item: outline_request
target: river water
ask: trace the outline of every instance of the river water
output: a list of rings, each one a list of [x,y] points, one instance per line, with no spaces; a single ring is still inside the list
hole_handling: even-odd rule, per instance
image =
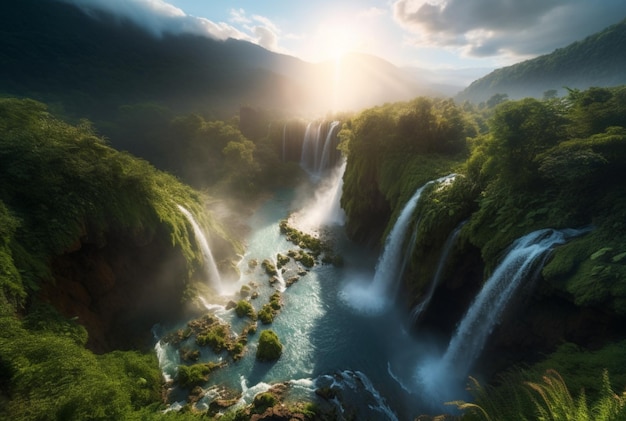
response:
[[[246,354],[243,358],[213,372],[204,388],[209,389],[213,386],[223,386],[243,393],[245,401],[250,402],[255,393],[265,390],[273,383],[290,382],[294,399],[313,397],[315,388],[327,386],[339,391],[343,403],[336,402],[338,414],[342,412],[356,414],[357,419],[383,420],[388,419],[411,419],[433,406],[438,408],[442,402],[422,402],[415,374],[416,362],[430,354],[440,354],[446,344],[419,343],[407,330],[407,314],[392,307],[383,313],[372,314],[362,313],[345,303],[345,287],[361,283],[365,287],[372,282],[378,255],[346,239],[341,226],[331,227],[334,251],[344,259],[341,266],[319,263],[287,289],[282,283],[268,284],[269,277],[259,265],[251,270],[247,262],[254,260],[274,259],[277,253],[287,254],[288,250],[297,248],[280,233],[279,222],[296,209],[293,205],[294,196],[292,191],[282,191],[264,203],[249,219],[250,234],[247,240],[247,251],[240,264],[241,277],[237,282],[222,286],[221,291],[231,291],[236,302],[239,298],[236,294],[242,285],[252,282],[258,285],[259,298],[251,301],[257,312],[275,290],[282,290],[283,307],[271,325],[259,324],[257,333],[249,337]],[[282,357],[275,363],[259,363],[255,358],[258,335],[264,329],[273,329],[284,346]],[[248,321],[237,317],[233,310],[226,311],[223,306],[207,302],[207,308],[232,326],[234,332],[240,332]],[[203,350],[201,361],[215,361],[226,356],[216,356],[209,350]],[[173,352],[169,351],[170,360],[164,357],[161,366],[169,365],[171,375]]]

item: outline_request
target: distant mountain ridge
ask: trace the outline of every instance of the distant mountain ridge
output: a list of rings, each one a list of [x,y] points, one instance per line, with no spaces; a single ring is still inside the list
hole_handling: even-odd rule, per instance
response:
[[[509,98],[514,99],[525,97],[541,97],[546,91],[554,89],[561,94],[565,92],[565,87],[570,88],[585,89],[592,86],[605,87],[626,84],[626,18],[620,22],[582,40],[548,54],[510,66],[498,69],[472,83],[455,98],[461,101],[483,102],[495,94],[507,94]]]
[[[236,110],[242,105],[287,110],[297,113],[355,110],[392,101],[407,100],[418,95],[437,93],[410,73],[378,58],[360,54],[345,56],[340,63],[332,61],[316,64],[308,63],[294,57],[270,52],[253,43],[231,39],[221,41],[197,35],[166,35],[156,38],[130,21],[99,11],[90,12],[88,16],[76,6],[54,0],[21,0],[10,5],[0,17],[0,94],[27,96],[51,103],[61,104],[64,109],[78,115],[112,113],[121,103],[158,102],[173,108],[195,109]]]

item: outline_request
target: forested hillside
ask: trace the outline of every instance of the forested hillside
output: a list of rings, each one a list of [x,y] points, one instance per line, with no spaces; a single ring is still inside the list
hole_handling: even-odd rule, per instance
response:
[[[150,350],[152,339],[149,332],[154,323],[176,319],[184,309],[183,302],[193,297],[194,274],[202,259],[187,219],[176,207],[181,204],[199,215],[204,215],[202,199],[198,193],[144,161],[113,149],[93,132],[87,121],[73,127],[50,115],[43,104],[30,100],[0,99],[0,278],[0,402],[0,417],[11,419],[128,419],[130,412],[160,401],[161,376],[154,355],[119,349]],[[198,217],[213,228],[213,236],[223,249],[220,259],[232,258],[236,250],[216,222]]]
[[[444,268],[443,282],[438,285],[426,314],[420,315],[419,328],[451,333],[486,278],[514,240],[534,230],[589,227],[591,232],[556,249],[541,272],[540,280],[523,292],[518,304],[509,309],[485,350],[484,367],[495,372],[520,364],[538,364],[532,369],[510,375],[500,400],[497,388],[488,393],[476,391],[494,419],[521,419],[521,414],[533,412],[533,406],[522,389],[523,379],[536,380],[546,368],[557,368],[574,394],[583,386],[592,400],[602,394],[602,369],[608,369],[616,391],[625,390],[626,375],[621,364],[626,353],[626,338],[621,328],[626,318],[626,242],[626,191],[624,184],[626,161],[626,89],[622,87],[572,90],[567,97],[541,100],[529,98],[505,102],[493,108],[466,107],[424,99],[370,109],[349,120],[340,134],[348,159],[342,200],[347,216],[347,230],[355,238],[382,242],[384,228],[372,221],[387,220],[389,228],[415,188],[448,173],[458,173],[454,182],[427,189],[413,218],[416,242],[404,281],[407,308],[414,308],[428,293],[444,244],[455,227],[463,227]],[[506,395],[522,397],[515,405]]]
[[[623,47],[626,43],[626,19],[600,32],[551,53],[510,66],[498,69],[475,81],[455,97],[459,101],[468,100],[475,103],[485,102],[495,94],[506,95],[513,100],[528,97],[542,98],[545,93],[562,95],[566,94],[566,88],[581,89],[592,87],[610,87],[626,83],[626,74],[623,70],[626,66],[626,53]]]

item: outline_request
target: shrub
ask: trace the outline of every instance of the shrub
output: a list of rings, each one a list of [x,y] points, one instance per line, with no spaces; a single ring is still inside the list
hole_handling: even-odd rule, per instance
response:
[[[199,364],[196,364],[189,366],[182,365],[178,367],[178,375],[177,379],[180,386],[184,388],[190,388],[199,385],[208,381],[209,374],[219,366],[219,364],[213,363],[203,363]]]
[[[197,336],[196,341],[198,345],[203,346],[207,345],[211,347],[215,353],[222,351],[227,348],[228,344],[228,330],[226,326],[222,325],[213,325],[206,334],[202,334]]]
[[[260,414],[264,413],[268,408],[272,407],[278,403],[278,400],[275,395],[269,392],[263,392],[265,393],[260,393],[255,396],[253,402],[252,406],[251,413]]]
[[[256,356],[257,360],[262,361],[274,361],[278,359],[282,355],[283,346],[280,341],[276,333],[271,330],[265,330],[260,334],[259,341]]]
[[[264,324],[268,324],[272,323],[276,314],[269,303],[265,304],[257,314],[259,319]]]
[[[277,270],[275,266],[269,259],[265,259],[262,263],[262,266],[266,273],[270,276],[275,276],[278,274]]]
[[[255,319],[256,315],[254,309],[250,303],[251,302],[249,302],[245,300],[240,300],[237,304],[235,308],[235,311],[238,317],[242,318],[247,316],[251,318],[251,319]]]

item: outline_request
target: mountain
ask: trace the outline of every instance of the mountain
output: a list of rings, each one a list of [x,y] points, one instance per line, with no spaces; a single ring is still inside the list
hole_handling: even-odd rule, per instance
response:
[[[568,88],[585,89],[589,87],[606,87],[626,84],[626,48],[626,19],[582,40],[548,54],[507,67],[498,69],[475,81],[455,98],[461,101],[481,102],[486,100],[495,94],[506,94],[512,99],[527,97],[541,97],[544,92],[555,89],[561,95]]]
[[[75,6],[53,0],[21,0],[6,8],[0,18],[0,93],[31,97],[50,103],[61,104],[65,111],[78,116],[106,115],[114,112],[120,104],[155,102],[177,109],[236,110],[242,105],[275,109],[289,110],[294,113],[325,112],[330,109],[358,109],[389,101],[406,99],[432,91],[406,72],[378,58],[360,55],[347,56],[339,62],[313,64],[285,55],[273,53],[251,43],[232,39],[222,41],[191,34],[166,34],[158,38],[128,20],[97,10],[86,13]]]

